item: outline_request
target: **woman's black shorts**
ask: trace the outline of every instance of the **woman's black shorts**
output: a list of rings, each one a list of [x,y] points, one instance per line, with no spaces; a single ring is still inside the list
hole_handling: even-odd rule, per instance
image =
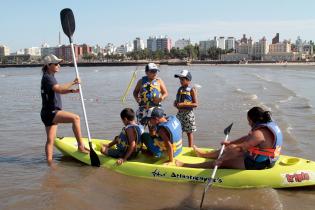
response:
[[[40,115],[41,115],[42,122],[43,122],[46,127],[54,125],[53,120],[56,114],[59,110],[55,110],[51,111],[42,110]]]

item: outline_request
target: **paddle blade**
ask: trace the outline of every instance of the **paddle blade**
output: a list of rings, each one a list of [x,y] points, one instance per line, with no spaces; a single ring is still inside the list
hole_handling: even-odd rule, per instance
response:
[[[224,129],[224,134],[227,135],[229,134],[231,129],[233,125],[233,123],[231,123],[228,127]]]
[[[91,165],[96,167],[100,167],[100,162],[99,158],[94,150],[92,146],[92,144],[90,141],[89,144],[90,153],[89,153],[90,155]]]
[[[73,13],[71,9],[67,8],[64,8],[60,13],[61,22],[64,33],[69,37],[70,42],[72,42],[72,36],[75,30],[75,21]]]

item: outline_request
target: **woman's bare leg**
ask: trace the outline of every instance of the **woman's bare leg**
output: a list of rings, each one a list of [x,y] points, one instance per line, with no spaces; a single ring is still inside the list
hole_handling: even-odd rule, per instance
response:
[[[50,166],[52,164],[53,158],[53,154],[54,142],[56,135],[58,125],[53,125],[45,128],[47,136],[47,140],[45,146],[45,150],[47,162]]]
[[[89,151],[88,149],[84,147],[84,144],[81,137],[82,137],[81,132],[80,121],[80,117],[77,115],[70,112],[63,111],[59,111],[55,114],[57,115],[54,117],[53,123],[72,123],[72,129],[76,139],[78,143],[78,150],[84,153],[88,153]]]

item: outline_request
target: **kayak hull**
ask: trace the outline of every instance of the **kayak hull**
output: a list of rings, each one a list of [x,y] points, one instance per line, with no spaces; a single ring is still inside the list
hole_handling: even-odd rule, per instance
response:
[[[275,166],[269,169],[261,170],[218,169],[216,173],[216,177],[213,185],[218,187],[231,188],[255,188],[266,187],[277,188],[300,187],[315,185],[315,162],[301,158],[281,155]],[[100,148],[102,144],[106,144],[111,141],[106,140],[92,139],[93,147],[100,160],[102,166],[123,174],[133,176],[167,181],[182,182],[204,183],[208,180],[212,173],[212,169],[204,169],[190,168],[162,165],[165,160],[147,156],[140,153],[137,158],[126,162],[119,166],[116,163],[116,159],[104,155],[100,153]],[[64,155],[68,155],[88,165],[91,165],[89,155],[77,151],[77,143],[74,137],[66,137],[55,139],[55,145]],[[196,157],[191,148],[183,147],[183,152],[175,158],[188,163],[199,163],[209,161],[204,158]],[[88,148],[87,139],[84,139]]]

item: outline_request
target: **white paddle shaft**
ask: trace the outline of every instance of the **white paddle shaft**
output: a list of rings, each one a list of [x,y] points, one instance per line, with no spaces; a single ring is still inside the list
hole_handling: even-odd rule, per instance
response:
[[[79,88],[80,96],[82,108],[84,116],[85,123],[88,136],[88,141],[91,142],[91,137],[88,123],[85,107],[83,94],[81,85],[80,83],[78,84]],[[77,78],[81,78],[79,77],[79,73],[78,69],[75,55],[74,46],[72,42],[70,43],[72,52],[74,67],[75,67],[76,75]]]

